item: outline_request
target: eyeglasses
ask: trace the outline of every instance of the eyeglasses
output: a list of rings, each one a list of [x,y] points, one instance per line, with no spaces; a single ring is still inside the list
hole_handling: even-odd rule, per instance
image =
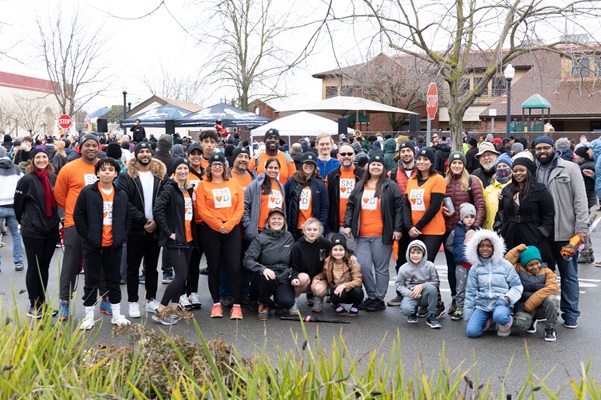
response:
[[[350,157],[354,155],[356,153],[352,153],[351,152],[347,153],[339,153],[340,156],[345,157]]]
[[[552,149],[552,146],[538,146],[540,147],[535,147],[535,152],[546,151],[548,151]]]
[[[211,164],[211,167],[219,168],[223,168],[224,166],[224,164],[222,163],[215,162]]]

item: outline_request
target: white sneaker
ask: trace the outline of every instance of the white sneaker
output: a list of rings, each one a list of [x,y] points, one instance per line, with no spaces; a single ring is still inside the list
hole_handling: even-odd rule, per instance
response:
[[[138,302],[129,302],[128,305],[128,313],[130,318],[140,318],[141,316],[140,307]]]
[[[88,330],[92,329],[95,325],[95,322],[93,318],[83,318],[79,326],[79,329],[82,330]]]
[[[289,315],[293,316],[297,316],[299,311],[298,308],[298,304],[295,300],[292,307],[290,307],[289,311]]]
[[[191,309],[192,308],[192,304],[190,300],[186,294],[184,294],[180,296],[179,303],[179,307],[185,310]]]
[[[149,301],[147,299],[146,308],[146,312],[151,313],[155,313],[158,309],[161,303],[154,299],[153,299]]]
[[[120,316],[114,317],[110,320],[112,324],[120,326],[126,325],[130,325],[131,323],[130,321],[126,319],[124,315],[118,315]]]
[[[201,303],[200,296],[198,293],[194,292],[189,296],[189,301],[191,302],[192,308],[196,309],[200,309],[201,307]]]

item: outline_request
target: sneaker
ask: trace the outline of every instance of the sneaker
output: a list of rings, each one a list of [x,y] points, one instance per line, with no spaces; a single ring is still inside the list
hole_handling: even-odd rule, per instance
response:
[[[355,317],[359,315],[359,310],[358,308],[353,306],[354,307],[351,307],[348,313],[348,316],[351,317]]]
[[[80,322],[79,329],[82,330],[89,330],[93,328],[95,324],[95,322],[93,318],[89,318],[85,317],[87,318],[82,319],[81,324]]]
[[[153,313],[152,318],[153,320],[158,322],[164,325],[170,326],[175,324],[179,321],[174,317],[172,311],[167,308],[161,312],[157,311]]]
[[[101,301],[99,308],[100,313],[104,313],[104,314],[112,316],[112,309],[109,301],[105,298]]]
[[[259,307],[259,302],[255,300],[251,300],[248,306],[250,311],[258,311]]]
[[[362,303],[358,305],[358,309],[362,310],[366,310],[366,309],[375,299],[370,298],[366,298]]]
[[[131,325],[131,323],[130,321],[126,319],[124,315],[120,315],[115,317],[114,316],[111,320],[111,323],[114,325],[120,326]],[[139,310],[139,305],[138,308]]]
[[[552,342],[556,341],[556,332],[554,328],[552,327],[549,327],[545,328],[545,336],[544,334],[545,341]]]
[[[188,310],[192,308],[192,304],[188,296],[189,295],[183,294],[180,296],[179,303],[179,307],[184,310]]]
[[[412,313],[414,314],[409,315],[407,319],[407,322],[411,324],[417,324],[418,322],[418,320],[417,313]]]
[[[456,300],[453,296],[451,304],[448,309],[447,312],[447,314],[451,315],[456,311],[457,307],[456,302]]]
[[[508,337],[511,333],[511,328],[513,321],[513,319],[511,315],[510,318],[509,322],[505,325],[503,325],[497,324],[497,336],[502,337]]]
[[[174,275],[169,274],[165,274],[163,275],[162,284],[168,284],[172,282],[174,278]]]
[[[211,314],[210,317],[213,318],[222,318],[223,316],[222,307],[220,303],[215,303],[217,304],[214,304],[211,310]]]
[[[531,333],[532,334],[537,332],[537,325],[538,321],[537,319],[533,319],[530,327],[527,329],[526,330],[527,333]]]
[[[437,317],[432,314],[429,314],[426,320],[426,324],[429,326],[433,329],[440,329],[441,327],[441,325],[437,318]]]
[[[261,303],[259,303],[258,312],[258,319],[262,321],[264,321],[268,320],[269,316],[269,308],[265,305]]]
[[[234,304],[231,309],[230,314],[230,319],[235,319],[239,320],[243,319],[243,317],[240,305],[238,304]]]
[[[306,302],[307,306],[312,307],[314,304],[314,295],[311,293],[307,293],[306,296]]]
[[[314,302],[312,309],[312,312],[317,313],[321,313],[323,309],[323,298],[316,298],[315,297]]]
[[[69,306],[68,301],[64,300],[60,300],[59,317],[59,321],[67,321],[69,316]]]
[[[22,263],[15,263],[15,271],[23,271],[24,269],[24,267]]]
[[[335,310],[336,314],[340,316],[344,316],[348,315],[348,313],[346,309],[341,305],[339,305]]]
[[[249,305],[251,301],[249,295],[244,296],[241,300],[241,303],[245,305]]]
[[[441,304],[437,306],[437,311],[435,315],[435,316],[437,319],[441,318],[445,315],[446,311],[444,303]]]
[[[387,302],[387,306],[393,307],[396,306],[400,306],[403,297],[399,295]]]
[[[370,312],[381,311],[386,309],[386,306],[383,300],[379,299],[375,299],[371,304],[366,307],[366,311]]]
[[[154,299],[150,299],[152,300],[146,300],[146,312],[155,313],[158,309],[161,303]]]
[[[141,316],[140,306],[138,302],[129,302],[128,305],[128,314],[130,318],[140,318]]]
[[[298,302],[296,300],[293,304],[293,306],[289,308],[289,314],[292,316],[297,316],[299,312],[298,306]]]
[[[6,244],[5,243],[0,241],[0,248],[2,248],[6,246]]]
[[[144,274],[140,274],[138,279],[140,284],[146,283],[145,282],[145,276]]]
[[[419,307],[417,312],[416,314],[418,318],[423,318],[427,317],[428,313],[428,311],[426,307]]]
[[[208,268],[204,267],[206,268],[201,268],[199,271],[200,275],[208,275]]]
[[[230,297],[226,298],[220,299],[220,303],[221,303],[223,307],[227,307],[227,308],[231,307],[234,303],[234,299]]]
[[[577,327],[577,319],[572,317],[565,317],[564,320],[564,327],[571,329],[576,329]]]
[[[450,318],[455,321],[463,319],[463,312],[461,308],[460,307],[456,307],[454,312],[451,314]]]
[[[202,305],[201,304],[200,296],[198,293],[194,292],[190,294],[189,299],[190,302],[193,309],[201,309]]]
[[[43,315],[42,313],[42,309],[41,308],[37,308],[30,306],[27,311],[27,316],[36,319],[41,319]]]

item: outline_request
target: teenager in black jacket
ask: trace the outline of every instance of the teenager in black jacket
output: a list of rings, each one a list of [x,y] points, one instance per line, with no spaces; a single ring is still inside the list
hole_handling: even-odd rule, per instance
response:
[[[59,231],[59,220],[58,211],[53,192],[57,176],[53,173],[54,169],[49,160],[48,154],[42,150],[34,149],[31,153],[31,163],[26,170],[26,174],[17,184],[14,199],[14,208],[17,221],[21,224],[21,230],[28,263],[26,278],[26,285],[30,301],[30,306],[26,315],[35,318],[41,318],[44,311],[48,280],[49,266],[54,253]]]

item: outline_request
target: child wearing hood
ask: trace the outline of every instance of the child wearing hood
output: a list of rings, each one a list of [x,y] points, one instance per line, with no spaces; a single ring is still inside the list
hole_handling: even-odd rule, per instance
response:
[[[497,324],[497,335],[503,337],[510,336],[513,319],[511,315],[514,304],[520,300],[523,291],[523,287],[519,277],[511,263],[504,259],[505,247],[504,239],[492,231],[483,229],[474,233],[466,245],[466,258],[472,266],[469,273],[467,282],[464,309],[464,317],[467,322],[466,335],[471,338],[479,337],[490,327],[493,322]]]
[[[437,318],[439,278],[435,265],[431,262],[427,260],[427,250],[425,244],[419,240],[414,240],[409,245],[406,252],[406,256],[407,262],[400,267],[395,284],[396,291],[400,293],[403,297],[400,307],[401,314],[408,317],[408,322],[412,324],[417,324],[417,307],[428,307],[428,315],[426,321],[427,325],[434,329],[439,329],[441,326]]]

